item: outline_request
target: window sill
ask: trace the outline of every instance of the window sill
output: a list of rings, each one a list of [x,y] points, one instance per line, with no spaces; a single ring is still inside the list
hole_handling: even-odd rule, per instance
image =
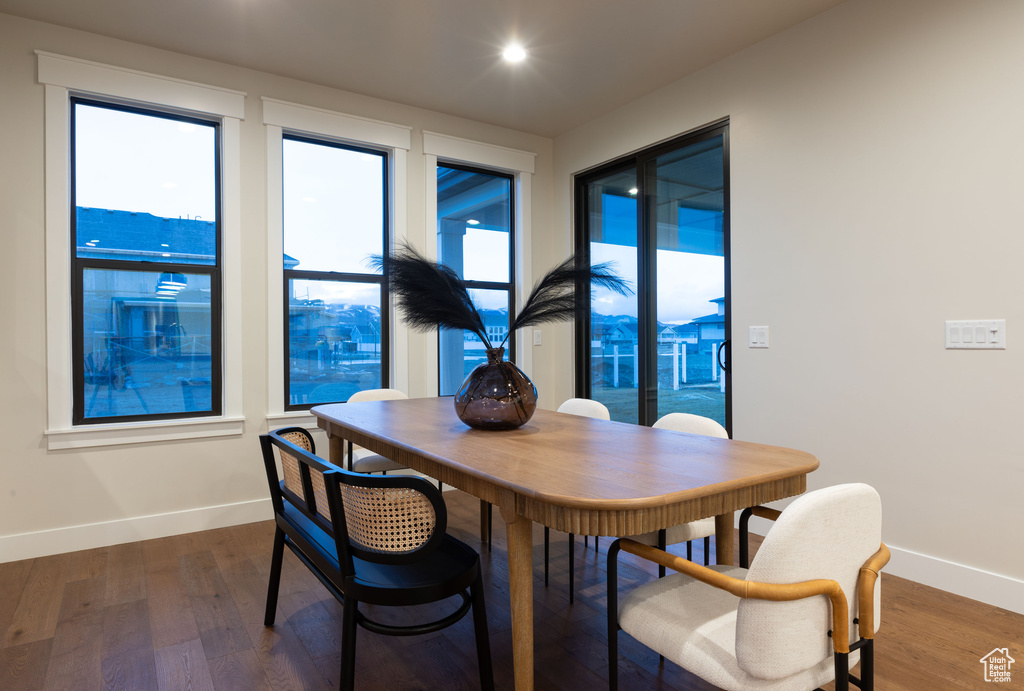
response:
[[[132,423],[86,426],[69,429],[50,429],[45,431],[49,451],[126,444],[148,443],[223,436],[237,436],[244,433],[245,417],[219,417],[205,419],[173,420],[150,423]]]
[[[292,411],[290,412],[268,414],[266,417],[267,424],[269,429],[277,429],[285,427],[296,426],[314,430],[318,428],[317,418],[311,413],[307,411]]]

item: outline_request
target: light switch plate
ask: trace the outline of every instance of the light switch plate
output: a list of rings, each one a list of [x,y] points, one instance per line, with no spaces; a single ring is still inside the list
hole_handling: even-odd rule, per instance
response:
[[[542,332],[539,328],[533,331],[533,345],[538,346],[542,345]]]
[[[1006,349],[1006,325],[1005,320],[946,320],[945,325],[945,349]]]
[[[749,326],[749,348],[769,348],[769,326]]]

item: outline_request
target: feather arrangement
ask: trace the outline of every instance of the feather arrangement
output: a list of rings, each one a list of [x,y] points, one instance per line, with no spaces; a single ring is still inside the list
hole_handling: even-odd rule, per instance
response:
[[[371,258],[371,266],[382,270],[396,299],[396,303],[410,326],[418,330],[437,328],[470,330],[479,338],[488,350],[494,347],[488,338],[483,321],[460,277],[449,267],[426,259],[409,245],[401,245],[391,256],[383,257],[378,255]],[[500,348],[517,329],[546,322],[568,321],[580,315],[575,295],[577,286],[595,285],[607,288],[622,295],[632,293],[628,283],[615,274],[609,262],[587,267],[581,254],[577,253],[550,270],[533,288],[523,308],[512,322]]]

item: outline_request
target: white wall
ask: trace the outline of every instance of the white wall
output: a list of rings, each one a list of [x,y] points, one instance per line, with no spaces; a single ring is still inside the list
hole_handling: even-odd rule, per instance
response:
[[[0,463],[0,562],[44,554],[271,517],[257,435],[267,429],[267,301],[266,134],[262,123],[261,96],[413,127],[407,177],[408,235],[421,246],[435,219],[425,219],[423,130],[536,153],[532,227],[550,229],[551,140],[449,116],[0,14],[0,206],[3,210],[0,239],[1,322],[7,331],[0,341],[0,360],[5,375],[0,390],[0,427],[6,445]],[[138,444],[63,451],[47,451],[44,226],[44,87],[37,83],[34,49],[246,92],[245,119],[241,126],[243,262],[242,319],[245,433],[241,436],[152,444]],[[408,364],[411,395],[427,395],[426,373],[437,364],[417,360],[414,354]],[[427,335],[412,334],[410,353],[423,353]],[[544,244],[534,251],[533,264],[545,268]]]
[[[1024,501],[1021,385],[1024,380],[1024,173],[1023,4],[998,0],[853,0],[555,140],[555,225],[567,226],[571,217],[571,174],[725,116],[730,118],[733,271],[734,413],[736,438],[799,448],[816,454],[822,465],[808,480],[812,488],[856,480],[877,486],[884,501],[884,540],[897,550],[889,571],[1024,613],[1024,542],[1020,530]],[[1009,344],[1006,351],[945,351],[943,320],[1006,318]],[[742,345],[749,325],[771,325],[771,349],[754,351]],[[569,396],[572,375],[558,372],[557,391]]]

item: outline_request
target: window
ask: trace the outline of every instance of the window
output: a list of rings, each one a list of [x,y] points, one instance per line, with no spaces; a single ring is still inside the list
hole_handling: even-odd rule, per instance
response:
[[[388,387],[388,345],[387,292],[382,273],[369,269],[368,258],[388,251],[388,155],[379,151],[288,134],[283,136],[283,243],[285,376],[286,410],[302,410],[321,403],[343,402],[358,390]]]
[[[497,347],[505,340],[514,308],[513,257],[513,176],[448,164],[437,164],[437,258],[462,277],[482,318],[492,346]],[[439,336],[439,395],[454,395],[472,369],[486,361],[483,342],[471,332],[440,331]],[[509,359],[514,357],[514,340],[508,339]]]
[[[240,121],[244,114],[245,93],[38,51],[38,83],[45,85],[45,126],[47,443],[49,450],[234,435],[243,433],[241,345]],[[101,121],[117,122],[115,136],[101,135]],[[166,238],[154,244],[157,231],[150,224],[159,224]],[[166,140],[176,142],[166,154],[157,147]]]
[[[268,426],[316,425],[307,409],[318,403],[344,401],[356,390],[390,386],[408,392],[407,336],[400,328],[392,330],[391,307],[381,275],[370,270],[365,258],[389,250],[391,242],[406,240],[407,154],[411,144],[411,128],[264,97],[261,101],[266,132],[267,175],[268,369]]]
[[[219,193],[219,124],[213,122],[82,99],[72,99],[71,232],[72,236],[73,424],[128,421],[221,414],[221,393]]]
[[[669,412],[686,412],[715,419],[729,430],[731,423],[731,376],[728,371],[730,249],[729,240],[728,123],[720,123],[616,160],[576,179],[576,243],[587,251],[592,263],[611,262],[622,277],[636,281],[637,293],[621,297],[601,288],[579,296],[590,304],[589,317],[576,323],[577,395],[601,401],[608,407],[614,421],[650,424]]]

